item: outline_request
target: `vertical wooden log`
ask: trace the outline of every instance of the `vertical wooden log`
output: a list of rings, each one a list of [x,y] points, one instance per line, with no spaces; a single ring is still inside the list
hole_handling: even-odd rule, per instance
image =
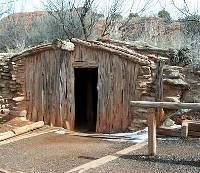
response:
[[[154,108],[150,108],[149,110],[148,108],[148,149],[149,155],[154,156],[156,155],[156,114],[155,114],[156,112]]]
[[[157,66],[156,79],[155,83],[156,83],[155,97],[155,101],[160,102],[164,101],[163,100],[163,73],[164,61],[160,61],[162,60],[158,61]],[[156,110],[156,114],[157,126],[159,127],[161,124],[164,117],[164,113],[163,108],[157,108]]]
[[[181,131],[181,137],[183,138],[187,138],[188,136],[188,123],[183,121]]]

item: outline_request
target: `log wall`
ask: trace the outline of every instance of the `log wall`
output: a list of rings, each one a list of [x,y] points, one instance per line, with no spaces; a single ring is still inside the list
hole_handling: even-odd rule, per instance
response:
[[[44,122],[49,124],[53,126],[59,126],[64,127],[68,129],[73,129],[74,115],[74,98],[72,95],[73,82],[71,83],[70,77],[73,77],[73,69],[71,66],[70,56],[71,56],[69,52],[58,50],[47,50],[40,53],[31,56],[25,57],[17,61],[17,68],[14,70],[17,75],[17,82],[22,83],[22,94],[25,98],[17,105],[20,107],[24,107],[27,111],[27,118],[33,121],[39,121],[43,120]],[[24,73],[20,73],[21,70]]]
[[[140,70],[140,65],[134,63],[102,50],[94,50],[81,46],[77,46],[75,52],[74,61],[83,62],[92,62],[92,64],[97,64],[98,68],[98,101],[97,124],[97,132],[105,132],[122,131],[126,130],[130,123],[131,118],[129,112],[129,104],[128,100],[136,99],[137,100],[139,99],[139,95],[136,91],[137,84],[136,84],[139,68]]]
[[[108,132],[125,131],[131,125],[132,117],[134,110],[130,110],[130,100],[140,100],[147,92],[147,83],[150,82],[151,74],[150,67],[146,66],[143,66],[112,53],[108,51],[92,48],[80,45],[76,45],[75,51],[71,53],[59,49],[53,50],[47,50],[33,55],[20,58],[16,63],[16,67],[13,72],[16,76],[17,80],[22,86],[22,92],[21,94],[24,98],[18,103],[18,107],[27,110],[27,118],[33,121],[38,121],[43,120],[47,123],[53,126],[61,126],[72,130],[74,129],[75,117],[74,76],[74,68],[83,68],[98,67],[98,87],[97,123],[96,132]]]

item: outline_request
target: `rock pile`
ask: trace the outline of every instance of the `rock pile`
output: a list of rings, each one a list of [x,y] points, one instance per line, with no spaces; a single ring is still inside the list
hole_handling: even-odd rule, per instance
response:
[[[164,101],[171,102],[182,102],[183,100],[184,96],[189,89],[189,85],[185,80],[185,76],[183,73],[183,68],[178,66],[174,66],[166,65],[163,70],[163,86],[164,92],[163,90],[164,96]]]

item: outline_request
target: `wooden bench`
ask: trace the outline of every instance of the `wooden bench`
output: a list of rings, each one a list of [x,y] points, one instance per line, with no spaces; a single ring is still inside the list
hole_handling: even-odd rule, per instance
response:
[[[188,136],[193,137],[200,137],[200,121],[184,120],[182,124],[181,135],[183,138],[187,138]]]
[[[185,103],[167,102],[159,102],[141,101],[131,101],[130,105],[134,107],[147,108],[148,110],[148,145],[149,155],[156,155],[156,118],[157,120],[156,113],[156,109],[160,109],[164,108],[171,109],[187,109],[200,110],[200,103]],[[198,130],[199,130],[200,124],[200,123],[195,123],[189,122],[191,123],[186,123],[182,125],[184,126],[181,132],[181,134],[185,137],[186,137],[192,133],[188,129],[192,128]],[[200,134],[199,131],[196,132],[196,134]],[[194,135],[194,132],[193,133]],[[200,135],[199,136],[200,138]]]

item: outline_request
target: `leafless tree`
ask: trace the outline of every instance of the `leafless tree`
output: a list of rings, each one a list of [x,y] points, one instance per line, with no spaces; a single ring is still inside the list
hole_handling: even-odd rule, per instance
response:
[[[0,0],[0,20],[1,18],[1,17],[7,13],[9,13],[9,12],[13,7],[13,3],[14,5],[15,0]]]
[[[193,11],[192,13],[188,5],[188,1],[186,0],[181,0],[182,4],[183,4],[182,7],[178,6],[174,0],[171,0],[173,5],[178,11],[182,13],[182,15],[186,16],[193,15]]]
[[[71,0],[48,0],[44,5],[44,6],[46,10],[59,24],[62,28],[65,35],[68,39],[70,39],[74,37],[82,38],[87,40],[90,35],[91,35],[92,29],[94,27],[98,17],[93,11],[94,0],[84,0],[76,4],[75,1]]]
[[[177,10],[182,14],[182,16],[179,20],[181,24],[184,37],[185,46],[189,47],[193,52],[194,57],[197,57],[193,59],[194,64],[200,64],[200,16],[199,11],[198,9],[194,10],[194,9],[191,10],[187,0],[182,0],[182,7],[178,6],[174,0],[172,0],[172,3]],[[198,7],[198,4],[197,5]]]
[[[119,34],[120,30],[126,27],[128,28],[130,23],[130,19],[124,20],[122,16],[126,2],[130,3],[130,0],[113,0],[106,3],[109,5],[105,5],[101,8],[103,12],[103,18],[101,14],[99,14],[100,10],[98,11],[94,8],[97,0],[83,0],[78,2],[71,0],[48,0],[44,5],[47,12],[57,21],[59,25],[62,29],[66,38],[71,39],[71,38],[76,37],[84,39],[88,39],[92,34],[96,30],[101,30],[100,35],[95,37],[107,37],[105,36],[111,37],[115,35]],[[143,4],[139,7],[139,3],[134,0],[131,0],[131,6],[129,10],[130,14],[134,6],[135,7],[138,6],[137,10],[138,9],[137,13],[140,14],[144,13],[149,7],[154,0],[145,0]],[[96,28],[96,25],[101,17],[101,28]],[[115,32],[115,28],[116,30],[118,32]],[[126,9],[127,11],[127,6]]]
[[[7,51],[12,50],[21,51],[25,48],[26,44],[27,36],[28,32],[28,28],[26,28],[24,16],[19,16],[11,15],[7,17],[1,22],[0,30],[1,28],[0,37],[0,44],[1,50]]]
[[[11,49],[15,49],[22,50],[25,46],[25,42],[27,33],[25,29],[24,17],[16,16],[14,14],[15,10],[14,5],[17,0],[10,0],[6,1],[4,0],[0,0],[0,18],[1,16],[0,25],[0,46],[1,50],[7,51]]]
[[[113,30],[113,29],[117,23],[118,19],[121,18],[122,8],[124,1],[125,0],[113,0],[110,6],[108,6],[105,14],[105,19],[103,21],[103,29],[101,35],[101,37],[104,37],[110,35],[110,31]]]
[[[128,11],[128,17],[123,20],[122,21],[118,23],[118,29],[120,32],[120,39],[123,40],[124,40],[131,37],[133,38],[134,36],[132,35],[137,35],[141,33],[133,33],[133,31],[135,28],[135,26],[138,26],[140,24],[141,20],[139,18],[150,8],[154,1],[155,0],[144,0],[142,4],[141,2],[143,1],[137,1],[137,4],[135,0],[130,1],[132,2],[129,1],[130,5],[130,7]],[[125,3],[127,2],[125,1],[124,1]],[[157,4],[157,1],[156,2]]]

